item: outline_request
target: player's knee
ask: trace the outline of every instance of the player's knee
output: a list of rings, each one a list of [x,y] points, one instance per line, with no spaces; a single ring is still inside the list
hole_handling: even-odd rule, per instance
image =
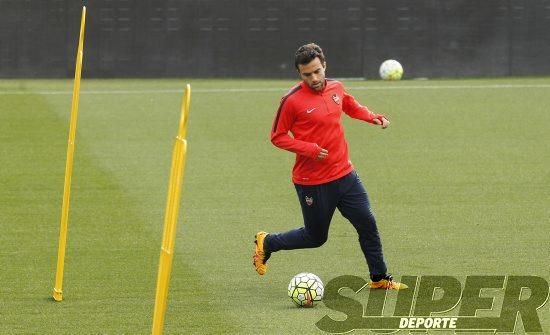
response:
[[[369,210],[368,212],[360,213],[357,216],[349,218],[350,222],[355,226],[361,229],[364,229],[369,230],[373,227],[376,227],[376,220],[375,218]]]
[[[316,248],[321,246],[328,240],[328,236],[324,235],[322,236],[316,236],[312,238],[312,246]]]
[[[310,248],[316,248],[321,246],[327,241],[328,237],[328,235],[316,234],[312,234],[310,233],[305,236],[309,243],[308,243]]]

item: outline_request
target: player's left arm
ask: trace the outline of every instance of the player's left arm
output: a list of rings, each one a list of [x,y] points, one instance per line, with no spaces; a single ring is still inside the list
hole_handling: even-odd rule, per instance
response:
[[[353,118],[365,121],[376,125],[380,125],[382,129],[386,128],[390,125],[390,121],[382,114],[377,114],[370,111],[367,107],[362,105],[356,101],[354,97],[344,91],[343,98],[342,106],[342,110],[348,115]]]

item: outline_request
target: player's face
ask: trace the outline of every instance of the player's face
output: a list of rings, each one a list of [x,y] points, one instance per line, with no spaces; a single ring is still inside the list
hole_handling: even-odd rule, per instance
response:
[[[298,71],[301,78],[309,87],[317,91],[321,91],[325,85],[325,75],[326,63],[322,63],[318,57],[317,57],[308,64],[298,64]]]

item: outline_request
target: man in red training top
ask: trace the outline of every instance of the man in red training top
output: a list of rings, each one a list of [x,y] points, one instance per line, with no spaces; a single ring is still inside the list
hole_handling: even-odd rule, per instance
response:
[[[271,133],[271,141],[276,146],[296,154],[296,159],[292,175],[304,218],[304,226],[284,233],[274,233],[258,232],[255,237],[255,251],[253,257],[253,264],[260,275],[266,274],[267,268],[266,263],[272,253],[277,251],[319,247],[327,241],[330,222],[336,208],[349,220],[358,232],[360,245],[369,268],[371,280],[368,285],[372,288],[393,289],[403,289],[408,287],[394,280],[388,272],[383,256],[381,243],[375,219],[371,210],[367,193],[349,159],[348,148],[341,120],[342,112],[353,118],[386,128],[391,124],[383,115],[373,113],[359,103],[346,92],[342,84],[338,81],[325,78],[326,62],[322,49],[316,44],[310,43],[300,47],[295,54],[295,66],[302,81],[290,90],[282,99],[274,121]]]

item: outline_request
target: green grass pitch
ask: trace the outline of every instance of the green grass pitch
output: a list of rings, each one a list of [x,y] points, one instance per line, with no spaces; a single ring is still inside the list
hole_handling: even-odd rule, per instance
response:
[[[313,309],[297,309],[286,295],[287,282],[298,272],[311,271],[326,281],[343,274],[368,276],[353,227],[336,213],[327,243],[319,249],[277,253],[270,259],[268,274],[259,278],[251,264],[253,237],[257,230],[282,231],[302,225],[301,214],[290,177],[294,156],[270,145],[269,133],[280,98],[296,81],[224,80],[87,80],[82,81],[71,200],[63,302],[57,304],[50,299],[55,275],[72,80],[0,80],[0,265],[0,334],[150,334],[172,146],[177,131],[183,86],[189,81],[193,88],[188,135],[188,157],[165,327],[165,334],[321,334],[314,324],[326,314],[334,314],[322,304]],[[381,82],[377,81],[346,81],[349,92],[375,112],[386,114],[393,124],[386,130],[343,117],[352,160],[368,190],[382,236],[386,260],[397,278],[401,275],[450,275],[462,278],[468,275],[537,275],[550,280],[550,78]],[[550,332],[549,303],[539,312],[544,330]]]

